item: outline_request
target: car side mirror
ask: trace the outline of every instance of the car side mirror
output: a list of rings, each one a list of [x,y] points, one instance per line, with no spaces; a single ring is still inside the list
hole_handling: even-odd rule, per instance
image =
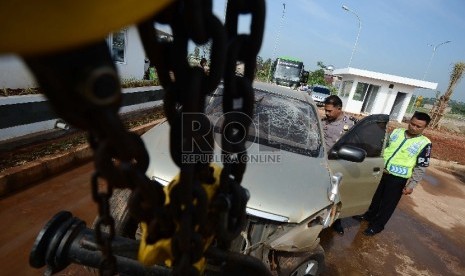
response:
[[[328,156],[329,159],[341,159],[353,162],[357,162],[358,163],[363,162],[367,154],[366,151],[360,148],[354,146],[348,145],[343,145],[338,149],[332,148],[329,153]]]

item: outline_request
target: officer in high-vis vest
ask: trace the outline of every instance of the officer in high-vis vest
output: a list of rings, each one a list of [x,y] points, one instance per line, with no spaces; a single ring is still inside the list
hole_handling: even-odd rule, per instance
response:
[[[387,146],[384,151],[384,172],[368,210],[365,214],[353,217],[356,219],[369,221],[369,226],[364,232],[365,235],[372,236],[382,231],[385,225],[392,215],[402,195],[408,195],[412,193],[413,189],[422,179],[430,160],[432,144],[430,140],[422,134],[424,130],[428,125],[431,119],[428,114],[421,112],[415,112],[410,121],[407,129],[399,128],[391,132]]]

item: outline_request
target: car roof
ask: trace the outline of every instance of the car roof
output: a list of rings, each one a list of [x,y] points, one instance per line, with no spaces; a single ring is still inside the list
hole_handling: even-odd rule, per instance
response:
[[[260,82],[255,81],[253,84],[254,88],[272,93],[281,95],[299,100],[311,103],[313,101],[309,98],[308,94],[302,91],[295,90],[277,85],[275,84]]]

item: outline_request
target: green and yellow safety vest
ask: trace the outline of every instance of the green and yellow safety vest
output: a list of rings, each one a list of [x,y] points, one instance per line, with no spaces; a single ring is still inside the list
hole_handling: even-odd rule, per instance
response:
[[[415,137],[407,138],[405,133],[406,129],[398,128],[391,133],[388,146],[385,148],[383,158],[384,156],[385,169],[391,174],[404,178],[410,178],[412,174],[413,169],[417,163],[418,156],[427,144],[431,143],[429,139],[422,135]]]

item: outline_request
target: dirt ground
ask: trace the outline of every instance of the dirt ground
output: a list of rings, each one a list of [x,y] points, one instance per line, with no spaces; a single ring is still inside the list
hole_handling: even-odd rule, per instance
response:
[[[402,197],[400,203],[383,232],[372,237],[365,237],[362,233],[368,225],[367,222],[359,222],[351,218],[346,218],[342,220],[346,232],[344,236],[339,236],[330,228],[323,231],[321,237],[322,245],[326,252],[326,270],[323,276],[358,275],[376,276],[387,275],[423,276],[444,275],[465,275],[465,218],[465,173],[452,171],[433,166],[429,168],[421,184],[417,186],[411,195]]]

